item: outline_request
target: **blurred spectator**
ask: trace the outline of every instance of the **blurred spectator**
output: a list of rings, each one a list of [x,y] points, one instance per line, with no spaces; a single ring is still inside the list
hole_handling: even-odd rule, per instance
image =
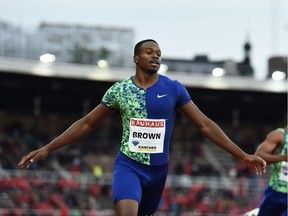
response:
[[[165,188],[160,205],[159,211],[166,212],[176,212],[180,215],[185,215],[185,212],[193,212],[202,215],[207,215],[212,212],[219,215],[223,214],[239,216],[246,209],[254,207],[254,203],[262,197],[248,198],[250,188],[245,187],[249,178],[254,177],[251,171],[241,164],[237,164],[233,174],[226,173],[227,177],[236,176],[242,183],[239,188],[233,188],[233,191],[219,188],[215,191],[191,181],[190,177],[216,177],[221,175],[205,157],[203,147],[205,141],[202,136],[196,133],[187,134],[186,130],[192,131],[191,126],[180,127],[181,121],[175,124],[175,134],[171,143],[171,165],[170,174],[179,175],[178,181],[183,185],[178,187],[170,186]],[[90,215],[98,215],[97,210],[103,208],[101,199],[108,197],[112,203],[111,189],[109,185],[101,185],[95,180],[95,184],[83,185],[78,181],[59,177],[57,183],[47,182],[36,176],[17,176],[13,177],[0,177],[0,215],[21,215],[21,210],[37,208],[35,215],[47,210],[58,210],[62,216],[70,215],[81,216],[81,209],[89,210]],[[57,171],[57,167],[53,167],[53,162],[57,161],[61,166],[77,175],[83,172],[92,172],[96,178],[104,177],[104,170],[110,172],[111,156],[115,151],[121,132],[121,125],[114,125],[112,119],[106,123],[107,128],[103,128],[103,133],[100,132],[83,141],[81,149],[71,147],[65,151],[60,151],[52,155],[47,160],[34,163],[30,170],[36,169]],[[15,161],[19,161],[21,155],[30,151],[36,147],[40,147],[54,135],[72,120],[58,117],[57,121],[62,124],[55,124],[54,133],[35,127],[36,121],[33,117],[25,116],[25,118],[6,124],[2,124],[0,128],[0,169],[9,170],[18,169]],[[243,146],[247,145],[247,149],[254,147],[254,136],[250,135],[246,140],[242,137],[246,134],[240,131],[236,138]],[[16,209],[9,213],[2,214],[1,209]],[[45,129],[45,120],[41,121],[40,117],[36,120],[40,122]],[[107,140],[105,133],[112,134],[111,140]],[[49,212],[45,215],[54,215]]]

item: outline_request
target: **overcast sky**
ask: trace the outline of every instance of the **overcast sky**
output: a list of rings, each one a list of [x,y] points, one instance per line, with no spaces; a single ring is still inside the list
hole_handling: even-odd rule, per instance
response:
[[[79,1],[75,0],[0,0],[0,19],[33,32],[42,21],[74,24],[101,25],[127,27],[135,29],[135,43],[139,40],[150,38],[157,40],[160,45],[164,57],[191,59],[200,54],[208,55],[209,59],[214,61],[228,59],[240,61],[244,58],[243,45],[248,39],[252,46],[251,57],[252,65],[255,69],[256,78],[262,79],[267,74],[267,61],[270,56],[281,55],[287,55],[287,31],[288,27],[287,14],[287,0],[161,0],[147,0],[143,1],[131,0],[83,0]]]

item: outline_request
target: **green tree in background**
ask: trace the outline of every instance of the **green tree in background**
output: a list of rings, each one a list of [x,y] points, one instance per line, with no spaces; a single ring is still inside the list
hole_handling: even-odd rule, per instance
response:
[[[93,49],[90,49],[84,46],[78,44],[77,43],[71,51],[71,59],[69,62],[73,63],[82,64],[97,64],[98,61],[103,59],[106,60],[109,58],[110,52],[107,48],[103,47],[97,50]]]

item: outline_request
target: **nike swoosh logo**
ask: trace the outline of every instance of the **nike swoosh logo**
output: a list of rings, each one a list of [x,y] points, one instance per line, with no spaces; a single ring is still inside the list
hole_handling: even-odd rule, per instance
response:
[[[157,98],[161,98],[167,96],[168,94],[159,95],[158,93]]]

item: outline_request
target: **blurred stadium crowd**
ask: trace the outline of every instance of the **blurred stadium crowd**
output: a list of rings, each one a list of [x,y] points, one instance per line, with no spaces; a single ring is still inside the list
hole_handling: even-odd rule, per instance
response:
[[[109,216],[114,215],[111,191],[111,176],[115,156],[119,148],[122,130],[121,121],[119,113],[115,113],[108,119],[90,136],[74,144],[54,152],[45,159],[34,164],[28,169],[18,169],[17,164],[25,154],[48,143],[53,138],[61,133],[75,121],[99,103],[104,92],[112,83],[99,81],[48,76],[38,76],[34,74],[8,73],[0,70],[0,212],[0,216],[21,216],[25,215],[34,216]],[[194,126],[189,123],[177,113],[175,124],[170,147],[170,158],[169,175],[164,193],[156,216],[172,215],[187,216],[241,216],[249,210],[258,207],[269,173],[263,176],[255,176],[253,171],[237,161],[224,151],[199,134]],[[188,90],[196,104],[223,129],[232,140],[248,153],[253,153],[266,134],[276,127],[281,127],[285,124],[282,120],[286,113],[285,109],[287,93],[280,93],[243,90],[239,91],[219,90],[196,87]]]
[[[113,203],[111,193],[111,175],[114,159],[118,151],[121,135],[121,121],[116,113],[112,116],[93,134],[86,139],[53,153],[46,159],[33,164],[28,170],[19,170],[17,164],[23,155],[44,145],[70,125],[76,119],[55,114],[48,117],[37,117],[30,115],[11,115],[0,115],[1,122],[0,139],[0,214],[4,216],[17,215],[45,215],[49,216],[56,215],[66,216],[71,215],[75,216],[86,215],[113,215]],[[224,151],[218,155],[209,155],[214,146],[206,140],[190,125],[178,116],[172,136],[170,156],[171,160],[169,176],[159,209],[158,215],[176,215],[209,216],[224,215],[237,216],[242,215],[247,211],[257,207],[261,198],[267,176],[256,177],[252,171],[238,162]],[[248,125],[237,130],[227,125],[222,125],[226,133],[243,149],[249,153],[253,153],[257,145],[262,138],[274,125],[262,125]],[[217,167],[218,156],[226,159],[224,163]]]

